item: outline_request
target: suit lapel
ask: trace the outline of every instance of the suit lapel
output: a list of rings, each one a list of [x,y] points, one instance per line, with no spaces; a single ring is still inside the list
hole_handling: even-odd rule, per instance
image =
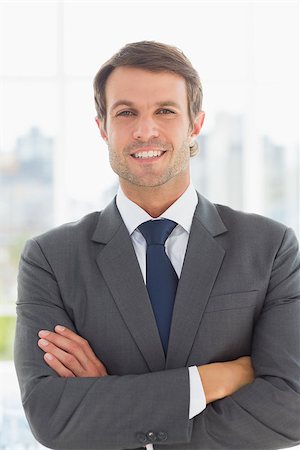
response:
[[[104,278],[116,304],[131,334],[144,357],[151,371],[156,371],[163,370],[165,366],[165,357],[147,291],[135,252],[129,235],[116,206],[114,199],[100,215],[98,223],[92,239],[94,241],[106,244],[99,252],[97,258],[97,264]]]
[[[214,237],[227,231],[221,219],[215,206],[203,197],[198,194],[199,200],[194,216],[184,262],[178,286],[176,298],[173,313],[167,357],[166,368],[168,369],[186,366],[188,358],[207,303],[213,286],[217,276],[224,257],[225,251],[216,241]]]
[[[168,352],[166,361],[148,294],[129,234],[116,206],[115,199],[101,212],[92,240],[104,244],[99,251],[97,258],[97,263],[124,321],[147,363],[150,371],[156,371],[181,367],[185,367],[211,291],[215,282],[226,251],[221,247],[215,238],[227,231],[215,206],[198,193],[198,204],[195,211],[183,266],[178,286],[175,302],[170,334]]]

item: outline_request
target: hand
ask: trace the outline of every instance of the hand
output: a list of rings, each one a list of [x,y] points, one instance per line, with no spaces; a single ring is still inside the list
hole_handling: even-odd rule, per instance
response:
[[[88,341],[69,329],[68,329],[59,325],[55,327],[55,332],[51,332],[47,330],[42,330],[37,334],[41,338],[38,342],[38,346],[45,352],[44,359],[47,364],[61,377],[99,377],[106,376],[107,374],[106,368],[96,356],[90,346]]]
[[[242,387],[253,382],[255,378],[254,371],[252,365],[251,358],[247,356],[231,361],[219,363],[213,363],[197,367],[200,375],[206,399],[207,404],[217,400],[231,395]]]

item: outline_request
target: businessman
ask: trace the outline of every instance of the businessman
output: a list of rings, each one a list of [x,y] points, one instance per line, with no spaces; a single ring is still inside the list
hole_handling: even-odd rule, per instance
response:
[[[142,448],[182,450],[237,449],[275,449],[296,446],[300,441],[300,265],[297,241],[292,230],[281,224],[261,216],[239,212],[225,206],[213,204],[195,190],[190,179],[190,159],[197,151],[196,138],[203,124],[202,89],[198,74],[183,53],[174,47],[151,41],[144,41],[126,45],[100,68],[94,80],[97,123],[102,137],[107,144],[111,167],[119,177],[118,194],[103,211],[91,213],[77,222],[66,224],[28,241],[23,251],[19,267],[15,361],[25,412],[33,433],[42,444],[55,449],[117,450]]]

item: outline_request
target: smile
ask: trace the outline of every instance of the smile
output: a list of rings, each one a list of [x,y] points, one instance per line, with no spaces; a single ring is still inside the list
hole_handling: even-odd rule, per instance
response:
[[[142,151],[144,152],[140,152],[130,155],[134,158],[139,159],[145,159],[156,158],[161,156],[166,152],[162,151]]]

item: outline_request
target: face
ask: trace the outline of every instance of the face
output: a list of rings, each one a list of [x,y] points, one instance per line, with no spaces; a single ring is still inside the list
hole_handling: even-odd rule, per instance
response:
[[[96,120],[103,138],[108,145],[111,168],[119,175],[121,186],[128,185],[138,187],[155,187],[167,184],[184,183],[189,184],[189,169],[190,151],[189,146],[200,131],[204,117],[204,113],[200,113],[191,130],[188,113],[186,81],[181,76],[168,72],[152,72],[142,69],[123,66],[113,70],[106,83],[106,94],[107,116],[105,131],[98,119]]]

